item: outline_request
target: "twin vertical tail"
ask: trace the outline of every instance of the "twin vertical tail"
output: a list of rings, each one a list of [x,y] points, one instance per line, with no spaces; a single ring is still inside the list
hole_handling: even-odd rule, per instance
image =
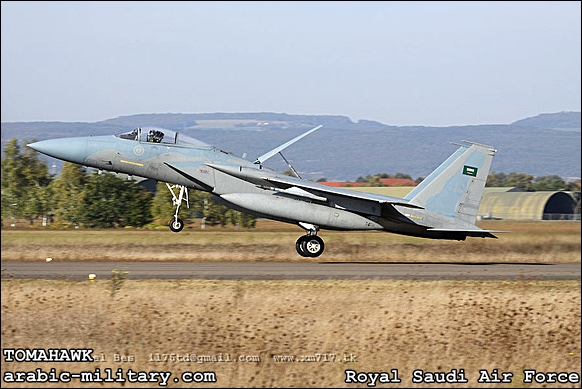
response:
[[[478,229],[474,225],[493,157],[496,151],[493,147],[463,140],[463,144],[457,144],[461,147],[454,153],[406,196],[405,199],[411,204],[421,206],[435,219],[439,221],[436,230],[456,230],[460,231]]]

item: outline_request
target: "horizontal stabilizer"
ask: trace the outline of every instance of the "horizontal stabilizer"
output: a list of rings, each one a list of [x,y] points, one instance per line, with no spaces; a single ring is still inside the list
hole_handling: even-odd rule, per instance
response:
[[[492,233],[504,233],[510,231],[496,230],[486,230],[475,228],[477,229],[464,229],[442,228],[430,228],[426,231],[442,232],[457,233],[465,235],[471,237],[481,237],[498,238]]]

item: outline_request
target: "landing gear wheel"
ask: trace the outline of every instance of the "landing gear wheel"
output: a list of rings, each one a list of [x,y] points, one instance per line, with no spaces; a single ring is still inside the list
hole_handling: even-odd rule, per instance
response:
[[[319,237],[315,235],[307,235],[299,238],[296,243],[296,249],[298,253],[302,256],[307,257],[317,257],[323,253],[324,249],[324,244],[323,240]]]
[[[308,257],[309,256],[305,249],[305,241],[307,237],[308,236],[301,236],[296,242],[296,250],[298,254],[304,257]]]
[[[169,226],[172,232],[180,232],[184,227],[184,223],[181,219],[177,218],[174,218],[169,224]]]

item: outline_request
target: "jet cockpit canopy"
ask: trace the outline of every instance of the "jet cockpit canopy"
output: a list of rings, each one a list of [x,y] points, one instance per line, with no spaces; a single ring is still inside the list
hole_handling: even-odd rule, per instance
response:
[[[133,130],[124,132],[116,135],[119,138],[143,142],[147,142],[178,145],[210,147],[212,146],[192,137],[182,134],[172,130],[155,127],[140,127]]]

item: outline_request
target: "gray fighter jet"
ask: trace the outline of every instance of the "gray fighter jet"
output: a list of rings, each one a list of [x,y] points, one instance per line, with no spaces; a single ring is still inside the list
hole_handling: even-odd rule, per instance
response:
[[[116,135],[52,139],[28,144],[31,148],[54,158],[99,169],[143,177],[165,182],[172,194],[176,213],[169,224],[171,231],[180,232],[185,225],[178,215],[181,203],[188,202],[188,189],[210,192],[213,200],[236,210],[259,217],[296,224],[307,232],[296,241],[296,251],[303,257],[318,257],[324,250],[324,241],[317,235],[320,229],[337,230],[381,230],[393,233],[435,239],[465,240],[467,236],[497,238],[491,232],[475,226],[476,217],[493,157],[496,151],[493,147],[466,141],[461,142],[458,149],[405,197],[400,198],[331,187],[301,178],[280,152],[323,126],[317,126],[252,161],[237,157],[216,147],[174,131],[160,128],[142,127]],[[277,154],[281,155],[295,176],[284,175],[264,166],[265,161]]]

